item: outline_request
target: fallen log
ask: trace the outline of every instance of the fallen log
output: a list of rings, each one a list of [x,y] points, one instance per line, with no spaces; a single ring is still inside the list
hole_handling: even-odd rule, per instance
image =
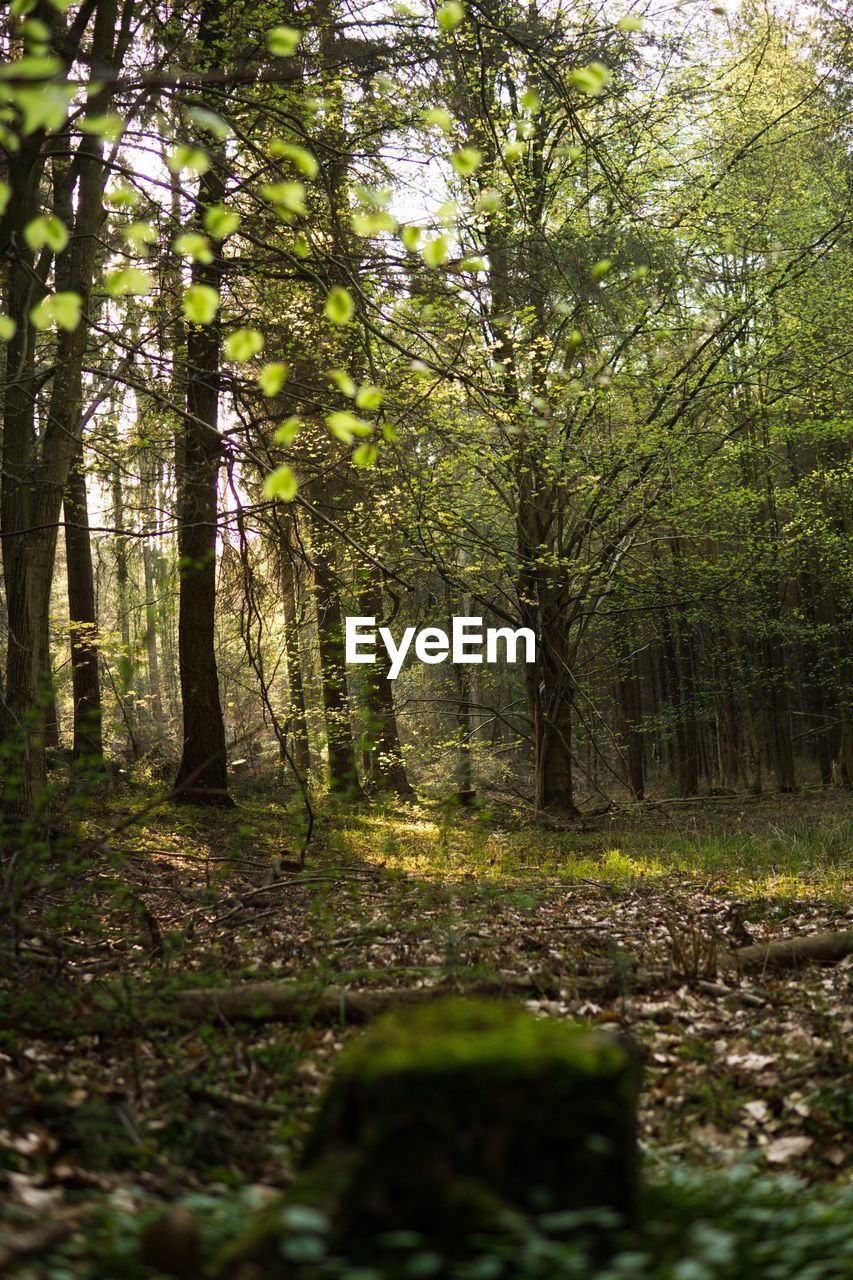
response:
[[[853,931],[828,931],[809,935],[772,940],[739,948],[724,955],[722,962],[724,966],[740,970],[788,969],[801,967],[810,964],[834,964],[853,953]]]

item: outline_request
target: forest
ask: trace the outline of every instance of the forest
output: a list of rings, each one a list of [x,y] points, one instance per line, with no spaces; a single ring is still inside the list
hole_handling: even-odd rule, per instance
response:
[[[599,1280],[838,1280],[853,1276],[853,492],[850,443],[853,50],[848,5],[836,0],[11,0],[0,12],[0,1272],[44,1280],[583,1276]]]

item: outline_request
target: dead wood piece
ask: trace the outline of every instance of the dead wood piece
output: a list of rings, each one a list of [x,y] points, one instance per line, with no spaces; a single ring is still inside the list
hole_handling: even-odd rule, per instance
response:
[[[757,969],[786,969],[802,967],[811,963],[822,964],[834,964],[853,953],[853,931],[831,931],[809,935],[769,941],[740,948],[723,956],[723,963],[738,970]]]

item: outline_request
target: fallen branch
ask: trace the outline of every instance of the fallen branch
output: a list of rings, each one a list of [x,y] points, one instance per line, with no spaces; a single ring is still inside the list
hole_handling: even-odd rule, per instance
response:
[[[853,953],[853,931],[830,931],[749,945],[727,953],[722,959],[722,965],[741,970],[798,968],[811,963],[824,964],[834,964]]]

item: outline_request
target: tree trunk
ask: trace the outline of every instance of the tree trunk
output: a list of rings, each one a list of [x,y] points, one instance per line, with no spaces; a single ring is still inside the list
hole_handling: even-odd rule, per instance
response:
[[[393,684],[387,677],[391,666],[385,646],[379,645],[376,652],[376,662],[362,667],[366,698],[367,728],[365,738],[365,751],[369,761],[369,776],[378,790],[393,793],[401,797],[412,797],[413,790],[408,780],[400,742],[393,696]],[[373,581],[360,594],[359,608],[363,615],[382,618],[382,592],[377,582]]]
[[[633,655],[629,660],[629,667],[620,674],[619,687],[627,749],[629,783],[634,800],[640,801],[644,799],[644,744],[640,726],[642,717],[641,700],[641,689],[636,659]]]
[[[73,332],[61,331],[56,340],[54,378],[47,420],[39,440],[35,436],[34,331],[28,313],[42,295],[23,231],[38,210],[38,190],[46,159],[41,132],[23,139],[18,151],[9,155],[7,176],[12,194],[0,237],[0,247],[14,246],[9,267],[8,309],[18,326],[8,348],[8,369],[12,374],[5,396],[2,481],[3,554],[9,628],[6,696],[2,718],[2,738],[14,746],[4,777],[3,808],[16,817],[32,819],[45,782],[44,717],[39,705],[47,659],[45,650],[60,509],[82,419],[82,371],[88,335],[87,319],[103,213],[102,198],[106,175],[102,142],[93,134],[83,134],[75,153],[77,196],[72,218],[70,187],[66,196],[71,238],[56,260],[55,288],[74,291],[81,297],[81,321]],[[94,64],[111,65],[117,38],[116,0],[100,0],[95,10],[91,56]],[[107,89],[88,98],[87,113],[96,116],[107,107]]]
[[[321,545],[322,533],[318,533],[314,559],[314,568],[323,695],[329,762],[330,787],[333,792],[349,798],[362,798],[362,792],[358,777],[347,689],[343,619],[338,589],[332,564],[335,549],[327,544]]]
[[[219,313],[209,325],[186,325],[186,416],[176,452],[179,521],[178,547],[180,572],[178,633],[180,677],[183,712],[183,750],[175,784],[184,800],[209,804],[229,804],[225,731],[220,699],[215,647],[216,555],[219,472],[222,446],[218,426],[220,371],[221,323]],[[199,42],[205,57],[215,58],[223,11],[219,0],[211,0],[203,6],[199,22]],[[226,188],[215,160],[199,182],[198,215],[223,200]],[[211,264],[193,263],[192,282],[219,291],[223,277],[223,261],[218,251]]]
[[[102,715],[97,638],[98,632],[83,445],[81,439],[78,443],[70,469],[64,497],[65,533],[69,614],[71,636],[73,707],[73,759],[94,763],[103,760]]]
[[[300,616],[294,560],[293,525],[294,517],[289,513],[279,517],[281,531],[279,545],[285,652],[287,667],[290,710],[289,721],[293,746],[292,755],[297,770],[304,779],[309,774],[311,761],[304,690],[302,660],[300,645]]]

